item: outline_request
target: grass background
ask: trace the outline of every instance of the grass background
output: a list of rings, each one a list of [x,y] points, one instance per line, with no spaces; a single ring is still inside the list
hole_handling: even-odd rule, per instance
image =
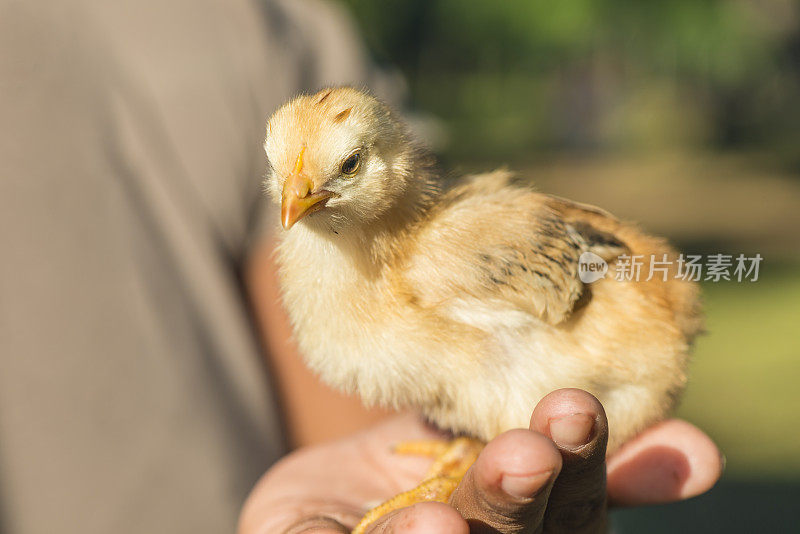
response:
[[[706,283],[703,288],[706,304],[708,334],[699,340],[690,373],[691,381],[678,413],[704,429],[721,444],[728,461],[726,470],[729,476],[796,480],[800,475],[800,316],[800,276],[798,266],[787,264],[765,265],[760,281],[753,283]]]

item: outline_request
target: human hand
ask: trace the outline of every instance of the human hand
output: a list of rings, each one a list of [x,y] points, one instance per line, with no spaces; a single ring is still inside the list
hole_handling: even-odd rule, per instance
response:
[[[471,533],[566,532],[593,533],[605,531],[608,506],[626,506],[672,502],[703,493],[713,485],[722,473],[719,450],[705,434],[685,421],[671,419],[657,425],[637,436],[606,461],[607,420],[601,405],[594,397],[580,390],[569,389],[552,392],[539,403],[533,413],[529,430],[511,430],[490,441],[451,498],[450,504],[422,503],[388,514],[369,527],[369,532],[421,533],[426,532]],[[349,532],[369,507],[419,484],[430,460],[391,453],[391,446],[402,441],[443,438],[442,434],[425,425],[416,417],[407,414],[340,441],[299,450],[287,456],[266,473],[251,494],[240,518],[239,534],[269,534],[279,532],[328,534]]]

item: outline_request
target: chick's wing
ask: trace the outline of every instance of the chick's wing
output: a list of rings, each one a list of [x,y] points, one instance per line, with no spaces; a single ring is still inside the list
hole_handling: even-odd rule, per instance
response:
[[[578,275],[579,258],[585,251],[591,251],[608,261],[625,252],[626,245],[596,224],[611,217],[600,210],[534,192],[531,188],[514,185],[505,172],[475,177],[449,191],[421,227],[405,264],[404,279],[416,302],[425,307],[442,307],[448,314],[463,318],[468,309],[503,312],[502,321],[513,321],[514,313],[520,320],[530,316],[550,324],[559,324],[570,315],[584,292],[584,286]]]

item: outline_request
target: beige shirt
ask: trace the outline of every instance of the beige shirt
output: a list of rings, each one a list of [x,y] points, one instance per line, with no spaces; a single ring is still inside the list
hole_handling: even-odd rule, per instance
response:
[[[261,6],[242,0],[170,0],[37,2],[0,0],[0,503],[0,532],[14,534],[224,533],[233,531],[241,504],[256,478],[285,450],[274,400],[253,330],[240,275],[265,200],[259,189],[265,166],[261,146],[266,116],[293,93],[331,82],[366,82],[367,74],[360,47],[343,14],[323,2],[266,2]]]

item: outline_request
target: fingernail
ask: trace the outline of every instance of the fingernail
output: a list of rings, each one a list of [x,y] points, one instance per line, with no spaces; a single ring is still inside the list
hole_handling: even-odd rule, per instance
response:
[[[595,419],[586,414],[578,413],[551,420],[549,425],[551,437],[559,447],[567,449],[577,449],[587,444],[590,440],[595,421]]]
[[[506,494],[518,499],[522,499],[529,498],[545,485],[552,476],[553,471],[545,471],[545,472],[529,475],[513,475],[507,474],[503,476],[500,485],[501,488]]]

